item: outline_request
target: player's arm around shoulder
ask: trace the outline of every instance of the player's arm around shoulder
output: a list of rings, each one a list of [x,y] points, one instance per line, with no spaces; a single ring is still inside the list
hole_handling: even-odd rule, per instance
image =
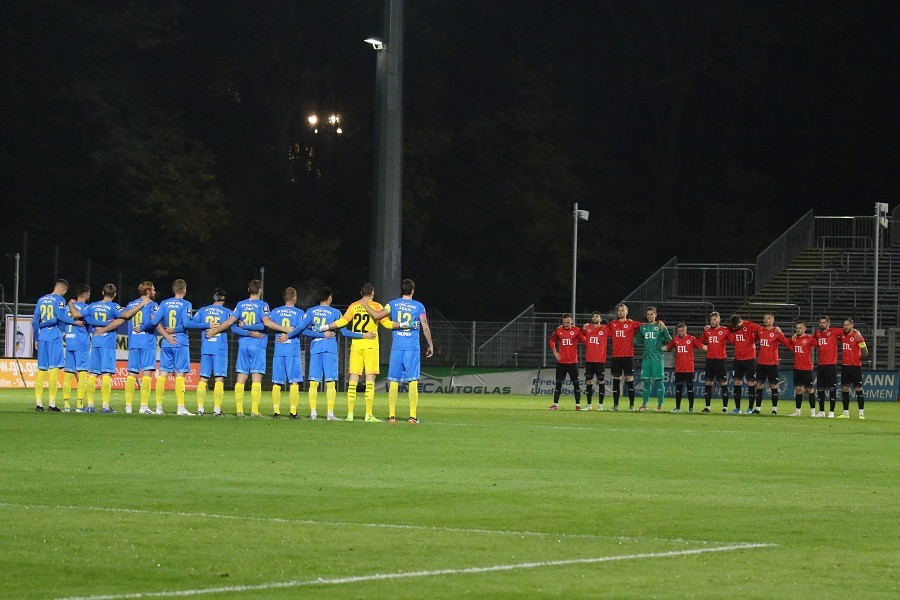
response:
[[[419,324],[427,343],[426,358],[433,356],[433,342],[429,324],[425,313],[419,314]]]

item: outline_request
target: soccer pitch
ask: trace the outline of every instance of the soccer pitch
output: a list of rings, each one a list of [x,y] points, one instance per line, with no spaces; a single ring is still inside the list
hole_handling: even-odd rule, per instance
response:
[[[34,413],[32,391],[0,391],[0,511],[2,515],[0,593],[5,598],[478,598],[896,598],[900,592],[900,405],[869,402],[865,421],[847,420],[709,414],[575,412],[568,397],[557,412],[548,411],[546,397],[420,396],[421,425],[276,419]],[[377,393],[376,416],[385,417],[386,394]],[[122,392],[114,392],[112,405],[121,411]],[[337,414],[345,414],[344,394],[339,394]],[[398,418],[406,415],[405,397],[400,396]],[[170,392],[165,409],[174,413],[174,397]],[[783,414],[794,409],[790,400],[781,402]],[[271,412],[267,392],[261,410]],[[309,414],[304,393],[300,412]],[[234,411],[229,393],[225,411]]]

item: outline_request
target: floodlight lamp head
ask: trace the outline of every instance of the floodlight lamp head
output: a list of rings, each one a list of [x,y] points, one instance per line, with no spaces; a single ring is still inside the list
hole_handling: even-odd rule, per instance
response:
[[[379,51],[383,50],[384,46],[383,39],[375,37],[371,37],[364,40],[365,43],[371,44],[375,51]]]

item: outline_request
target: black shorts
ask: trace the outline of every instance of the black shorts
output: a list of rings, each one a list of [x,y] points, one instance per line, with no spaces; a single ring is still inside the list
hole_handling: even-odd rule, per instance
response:
[[[799,387],[812,388],[812,370],[794,370],[793,375],[794,383],[795,387]]]
[[[733,378],[735,382],[740,382],[744,379],[750,380],[754,380],[756,369],[756,359],[739,360],[735,359],[734,362],[734,376]]]
[[[842,387],[850,387],[851,385],[862,386],[862,366],[853,366],[843,365],[841,369],[841,383]]]
[[[756,374],[756,382],[762,382],[767,381],[771,384],[777,383],[779,378],[778,369],[778,365],[763,365],[757,365]]]
[[[821,390],[833,388],[837,386],[837,369],[836,365],[819,365],[817,368],[817,378],[816,387]]]
[[[694,372],[676,372],[674,377],[675,385],[685,384],[691,389],[694,385]]]
[[[711,359],[707,358],[706,364],[705,381],[709,382],[716,381],[722,382],[727,381],[727,373],[725,363],[725,359]]]
[[[613,357],[610,362],[611,368],[611,374],[615,377],[621,376],[623,373],[627,376],[633,376],[634,372],[633,361],[633,357]]]
[[[588,381],[596,377],[599,383],[605,383],[605,362],[586,362],[585,367],[585,381]]]
[[[573,384],[577,384],[579,378],[578,371],[578,367],[576,363],[567,364],[557,363],[556,370],[556,381],[565,381],[567,374]]]

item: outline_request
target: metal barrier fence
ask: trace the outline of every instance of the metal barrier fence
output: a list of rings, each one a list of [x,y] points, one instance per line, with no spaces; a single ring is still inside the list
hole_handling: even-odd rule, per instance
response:
[[[785,267],[804,250],[813,246],[814,215],[811,209],[783,234],[758,255],[756,263],[755,276],[755,291],[757,292],[768,283],[779,271]]]
[[[534,319],[534,305],[531,305],[484,342],[478,345],[475,362],[476,366],[499,366],[505,363],[509,356],[516,352],[531,345],[532,341],[537,330]]]
[[[814,218],[814,232],[815,248],[872,248],[874,243],[876,220],[874,216],[836,217],[823,216]]]
[[[650,299],[667,298],[665,274],[667,270],[678,266],[677,256],[674,256],[652,275],[623,299],[625,303]]]
[[[753,292],[754,265],[688,263],[675,266],[662,268],[662,285],[660,298],[680,297],[706,301],[716,298],[745,298]]]

